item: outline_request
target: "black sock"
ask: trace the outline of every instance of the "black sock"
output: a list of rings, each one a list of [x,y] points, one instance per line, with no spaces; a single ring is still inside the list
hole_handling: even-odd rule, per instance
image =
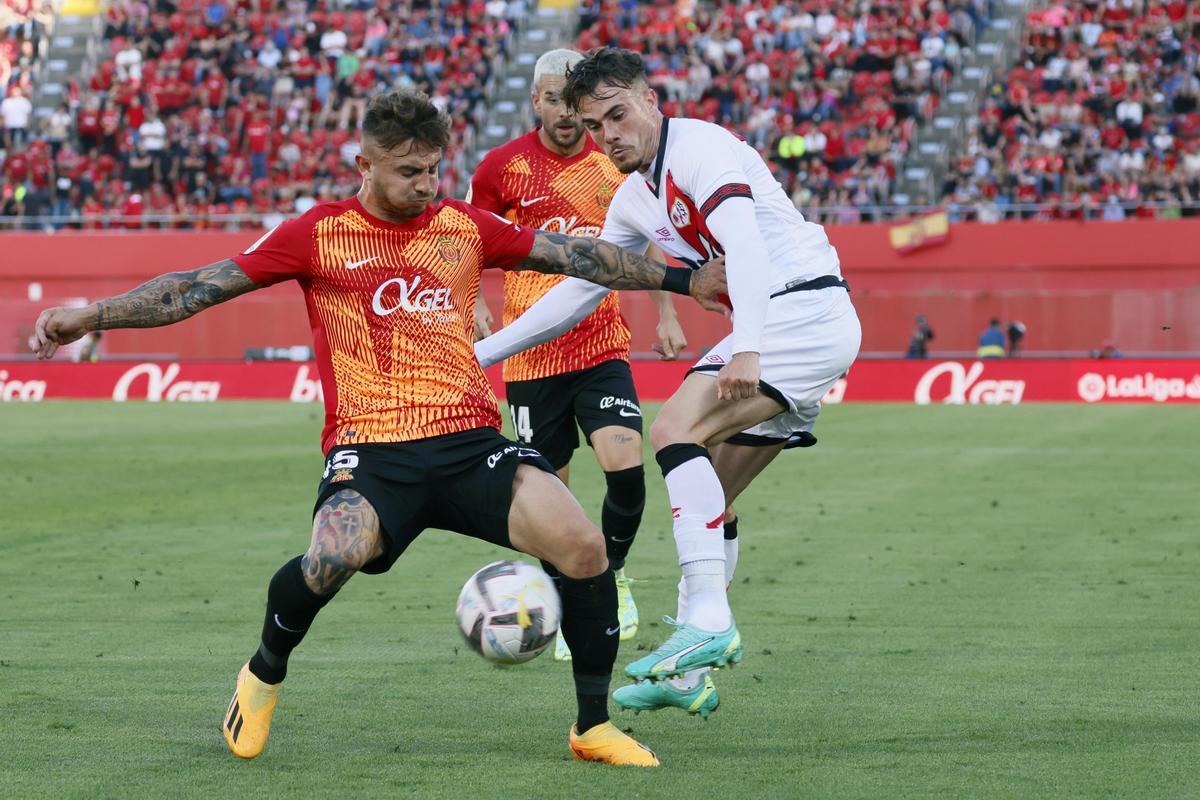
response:
[[[572,666],[578,702],[577,731],[581,733],[608,720],[607,700],[612,671],[617,655],[619,630],[616,588],[613,572],[610,568],[600,575],[585,579],[559,578],[563,609],[562,632],[572,654]]]
[[[250,671],[261,680],[270,684],[280,683],[286,676],[288,657],[294,648],[299,645],[317,614],[332,598],[336,592],[324,597],[316,594],[306,585],[301,565],[302,556],[297,556],[281,567],[271,579],[268,590],[267,607],[260,647],[250,660]]]
[[[724,523],[723,527],[725,540],[733,540],[738,538],[738,532],[737,528],[738,524],[738,518],[736,517],[732,520]]]
[[[605,538],[607,555],[613,570],[622,569],[642,519],[645,499],[644,466],[639,466],[605,473],[607,489],[602,507],[602,530]]]

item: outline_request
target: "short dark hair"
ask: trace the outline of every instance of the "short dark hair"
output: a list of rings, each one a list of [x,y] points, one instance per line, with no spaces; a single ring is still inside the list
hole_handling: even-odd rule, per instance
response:
[[[626,89],[632,88],[638,81],[645,81],[646,75],[644,62],[640,54],[624,48],[606,47],[589,51],[581,61],[568,71],[562,97],[569,108],[577,110],[582,98],[595,95],[601,84],[607,84]]]
[[[448,116],[434,105],[426,94],[415,90],[404,89],[377,95],[368,102],[363,122],[363,133],[385,150],[390,150],[402,142],[410,140],[415,144],[420,144],[439,149],[445,148],[450,140],[451,121]]]

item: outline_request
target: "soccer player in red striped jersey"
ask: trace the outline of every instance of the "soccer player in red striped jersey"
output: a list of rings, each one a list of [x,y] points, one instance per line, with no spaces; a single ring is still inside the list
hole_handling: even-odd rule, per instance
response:
[[[595,240],[531,230],[459,201],[434,202],[442,153],[450,137],[450,121],[421,93],[402,91],[374,97],[366,112],[358,164],[364,183],[357,197],[321,205],[277,227],[241,254],[191,271],[164,274],[125,294],[78,309],[52,308],[41,313],[35,327],[35,349],[40,359],[93,330],[170,325],[214,305],[280,280],[297,279],[304,292],[325,395],[326,420],[321,443],[327,459],[316,499],[309,551],[284,563],[269,583],[261,642],[237,677],[235,692],[221,725],[226,744],[238,757],[256,758],[265,745],[288,659],[321,610],[356,572],[384,573],[427,526],[452,530],[535,555],[554,570],[563,602],[563,627],[572,650],[578,716],[567,737],[576,759],[655,767],[658,757],[610,723],[606,704],[618,634],[616,588],[601,535],[537,450],[502,438],[496,400],[472,352],[472,312],[482,268],[521,268],[578,276],[617,288],[675,289],[716,310],[725,285],[719,267],[691,276]]]
[[[609,293],[590,314],[563,335],[506,359],[502,369],[515,436],[544,454],[565,484],[569,482],[569,463],[579,443],[576,425],[583,431],[606,478],[606,491],[601,510],[601,527],[616,580],[622,641],[635,637],[639,614],[623,567],[641,522],[645,499],[641,411],[629,364],[630,332],[621,315],[616,292]],[[580,118],[560,98],[568,69],[582,60],[583,55],[564,48],[543,53],[535,65],[531,98],[540,127],[490,151],[475,170],[467,201],[524,226],[579,236],[597,237],[602,229],[608,204],[625,177],[584,131]],[[504,325],[512,322],[567,276],[511,270],[504,275]],[[653,294],[659,310],[660,351],[670,359],[687,345],[668,294],[662,291]],[[476,305],[476,329],[486,335],[489,315],[481,298]],[[571,652],[560,632],[554,658],[569,661]],[[651,257],[664,260],[657,248]]]

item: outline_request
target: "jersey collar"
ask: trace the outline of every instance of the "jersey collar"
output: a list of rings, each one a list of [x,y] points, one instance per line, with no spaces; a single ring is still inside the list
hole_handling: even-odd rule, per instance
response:
[[[667,144],[669,118],[664,114],[660,131],[660,140],[656,156],[651,166],[652,180],[643,176],[649,188],[657,197],[659,193],[659,188],[661,184],[661,176]]]

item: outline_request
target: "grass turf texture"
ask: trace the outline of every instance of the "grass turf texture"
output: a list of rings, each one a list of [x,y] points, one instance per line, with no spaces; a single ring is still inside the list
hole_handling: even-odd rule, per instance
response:
[[[278,565],[306,547],[312,498],[321,469],[316,407],[284,404],[43,404],[0,407],[5,456],[0,462],[0,601],[0,783],[7,797],[417,796],[422,797],[1182,797],[1200,793],[1194,687],[1200,546],[1195,537],[1200,416],[1185,407],[834,407],[822,417],[817,448],[786,453],[741,500],[743,548],[732,600],[748,650],[743,666],[717,675],[723,705],[708,724],[673,711],[613,717],[658,752],[665,765],[656,772],[570,763],[565,737],[574,708],[569,669],[545,656],[515,669],[491,667],[466,649],[453,625],[453,604],[463,579],[504,551],[442,531],[426,533],[386,577],[357,576],[321,616],[296,655],[264,757],[243,763],[228,754],[217,730],[238,669],[257,644],[267,581]],[[657,615],[673,609],[677,574],[663,482],[651,468],[646,520],[629,564],[644,624],[635,642],[623,643],[617,670],[666,635]],[[571,467],[575,491],[595,519],[604,486],[586,447]]]

